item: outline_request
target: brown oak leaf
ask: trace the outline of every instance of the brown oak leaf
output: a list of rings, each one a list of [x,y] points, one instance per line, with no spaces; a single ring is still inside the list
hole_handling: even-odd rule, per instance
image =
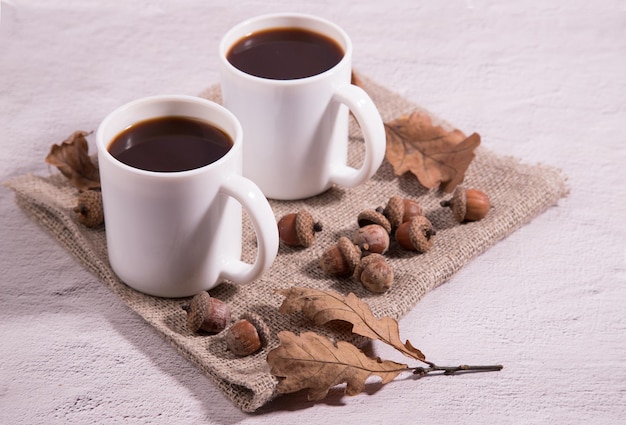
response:
[[[467,137],[460,131],[456,129],[449,131],[442,127],[433,124],[430,116],[421,112],[414,112],[409,115],[404,115],[392,121],[385,123],[387,145],[386,150],[386,159],[393,167],[395,175],[400,176],[407,172],[414,174],[423,186],[430,189],[440,186],[444,192],[452,192],[464,179],[465,173],[469,165],[475,156],[474,151],[480,144],[480,137],[476,132]]]
[[[312,332],[304,332],[298,336],[288,331],[282,331],[278,333],[280,345],[268,353],[267,361],[271,368],[271,373],[280,378],[276,389],[282,393],[291,393],[304,389],[308,389],[308,400],[322,400],[331,388],[342,383],[346,383],[345,394],[350,395],[356,395],[363,391],[367,379],[373,375],[379,376],[384,384],[391,381],[401,373],[409,370],[406,365],[387,360],[371,359],[355,346],[345,341],[340,341],[335,344],[327,338]]]
[[[68,178],[69,182],[74,186],[80,190],[84,190],[100,188],[100,184],[99,171],[88,154],[88,144],[85,136],[91,133],[83,131],[76,131],[69,137],[60,144],[56,144],[52,145],[51,149],[45,160],[46,163],[56,166],[63,175]]]
[[[277,290],[278,293],[286,297],[279,310],[283,315],[301,311],[310,320],[319,325],[335,320],[340,320],[353,324],[352,332],[371,339],[379,340],[393,347],[408,357],[426,362],[425,356],[420,350],[414,347],[408,340],[404,343],[400,340],[398,322],[390,317],[376,318],[367,304],[360,300],[355,294],[351,293],[345,297],[338,293],[331,291],[321,291],[309,288],[297,287]]]

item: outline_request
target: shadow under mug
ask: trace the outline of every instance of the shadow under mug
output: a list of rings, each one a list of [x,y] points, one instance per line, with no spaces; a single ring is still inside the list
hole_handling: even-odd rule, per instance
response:
[[[246,135],[243,157],[243,175],[254,181],[268,198],[287,200],[303,199],[322,193],[334,184],[345,187],[355,187],[373,176],[384,159],[386,143],[383,122],[372,100],[361,88],[351,84],[352,44],[347,34],[338,26],[328,21],[314,16],[290,13],[265,15],[247,20],[235,26],[224,35],[219,46],[222,96],[224,106],[237,116]],[[253,34],[281,28],[295,28],[319,34],[334,41],[343,51],[343,55],[337,64],[325,71],[308,77],[291,79],[276,79],[259,77],[241,70],[228,61],[229,51],[241,40]],[[348,124],[349,110],[353,113],[363,133],[365,153],[362,165],[358,169],[347,165],[348,147]]]
[[[249,283],[257,278],[271,266],[278,250],[278,233],[273,211],[258,186],[241,175],[242,161],[242,130],[239,122],[232,113],[215,103],[198,97],[167,95],[138,99],[120,107],[108,115],[99,126],[96,137],[106,230],[107,249],[112,269],[123,282],[140,292],[161,297],[186,297],[211,288],[226,280],[241,284]],[[229,151],[216,161],[198,168],[176,172],[154,172],[132,167],[116,159],[109,151],[110,143],[126,128],[146,120],[172,116],[186,117],[201,120],[225,132],[234,143]],[[256,257],[252,264],[242,261],[242,205],[255,228],[257,240]]]

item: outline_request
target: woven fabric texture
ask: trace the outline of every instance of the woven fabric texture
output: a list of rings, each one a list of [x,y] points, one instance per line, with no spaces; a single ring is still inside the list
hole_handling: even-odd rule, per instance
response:
[[[293,248],[282,245],[271,269],[255,282],[240,287],[226,281],[210,291],[211,295],[231,304],[233,319],[248,316],[262,321],[263,348],[251,356],[239,358],[227,350],[223,335],[197,335],[186,329],[186,313],[182,308],[190,299],[165,299],[144,295],[124,285],[109,268],[104,229],[94,230],[85,228],[76,221],[72,211],[78,193],[59,173],[48,176],[24,175],[4,183],[15,191],[17,204],[46,229],[74,256],[137,313],[148,322],[219,387],[222,392],[242,411],[252,412],[276,397],[276,378],[271,375],[265,359],[268,352],[278,345],[277,333],[283,329],[298,333],[311,329],[335,339],[363,343],[343,325],[316,327],[299,315],[281,315],[278,310],[283,298],[274,289],[298,286],[355,294],[368,303],[376,316],[402,317],[428,292],[446,281],[471,260],[568,194],[566,178],[558,169],[537,165],[527,165],[514,158],[499,156],[480,146],[462,185],[486,191],[494,208],[479,222],[460,224],[455,221],[450,210],[440,206],[440,201],[451,196],[437,191],[424,189],[412,175],[394,176],[390,165],[385,161],[374,177],[355,189],[332,188],[319,196],[300,201],[270,201],[277,220],[285,214],[307,208],[324,226],[311,248]],[[424,255],[404,251],[393,241],[387,256],[396,276],[392,288],[384,294],[372,294],[351,278],[330,278],[319,267],[319,259],[325,249],[334,244],[340,236],[351,236],[357,227],[356,217],[361,210],[384,206],[391,195],[400,195],[418,200],[437,231],[433,249]],[[363,78],[363,86],[373,99],[385,121],[416,110],[426,111],[371,80]],[[358,127],[350,122],[349,162],[357,166],[363,158],[362,140]],[[244,260],[251,261],[256,253],[254,232],[248,219],[244,214]],[[220,102],[219,86],[213,86],[200,95]],[[434,122],[450,127],[447,123],[433,116]]]

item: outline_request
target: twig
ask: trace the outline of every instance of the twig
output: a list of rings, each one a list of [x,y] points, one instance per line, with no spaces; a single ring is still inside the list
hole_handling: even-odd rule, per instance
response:
[[[473,366],[469,365],[449,366],[438,366],[433,363],[428,363],[430,367],[418,367],[412,368],[413,374],[417,375],[424,376],[430,373],[437,372],[443,372],[443,375],[450,375],[454,374],[458,372],[484,372],[499,371],[503,369],[503,365],[483,365]]]

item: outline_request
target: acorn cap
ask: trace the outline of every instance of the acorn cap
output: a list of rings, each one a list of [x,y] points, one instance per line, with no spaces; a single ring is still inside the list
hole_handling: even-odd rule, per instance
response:
[[[337,242],[337,243],[326,249],[320,258],[319,263],[320,266],[325,273],[335,276],[347,276],[352,274],[361,256],[361,249],[348,238],[342,235]]]
[[[359,227],[364,227],[371,224],[377,224],[384,228],[387,232],[391,234],[392,228],[390,221],[381,213],[377,211],[373,210],[365,210],[358,214],[357,220]]]
[[[309,247],[313,244],[315,237],[315,232],[321,230],[319,223],[315,223],[313,217],[307,210],[303,209],[297,213],[295,221],[296,232],[298,240],[301,246],[305,247]]]
[[[225,329],[231,319],[231,309],[228,304],[216,298],[212,298],[205,290],[195,295],[192,299],[189,305],[182,306],[187,313],[187,326],[194,333],[200,330],[213,333],[218,333]]]
[[[211,298],[208,292],[201,292],[193,297],[189,305],[182,308],[187,312],[187,327],[193,332],[197,332],[201,327],[204,321],[208,306]]]
[[[361,256],[361,252],[360,248],[353,243],[350,239],[344,236],[339,238],[337,245],[349,266],[350,270],[354,270],[357,266],[360,260]]]
[[[76,207],[72,210],[76,213],[77,220],[82,224],[90,228],[94,228],[98,227],[104,223],[104,215],[101,190],[87,190],[82,192],[81,192],[78,198]]]
[[[390,223],[393,229],[397,229],[401,225],[403,221],[404,211],[404,200],[401,196],[395,195],[389,198],[389,200],[384,210],[384,214]]]
[[[442,206],[451,208],[454,215],[458,222],[462,222],[465,220],[466,210],[466,189],[461,187],[457,187],[454,192],[451,199],[448,201],[442,201],[441,204]]]
[[[424,216],[416,216],[411,219],[409,226],[409,237],[412,244],[416,250],[423,253],[431,249],[434,241],[434,236],[436,233],[430,221]]]
[[[465,188],[461,187],[457,187],[453,195],[451,202],[451,206],[454,214],[458,221],[464,221],[466,213],[467,197],[467,193]]]

